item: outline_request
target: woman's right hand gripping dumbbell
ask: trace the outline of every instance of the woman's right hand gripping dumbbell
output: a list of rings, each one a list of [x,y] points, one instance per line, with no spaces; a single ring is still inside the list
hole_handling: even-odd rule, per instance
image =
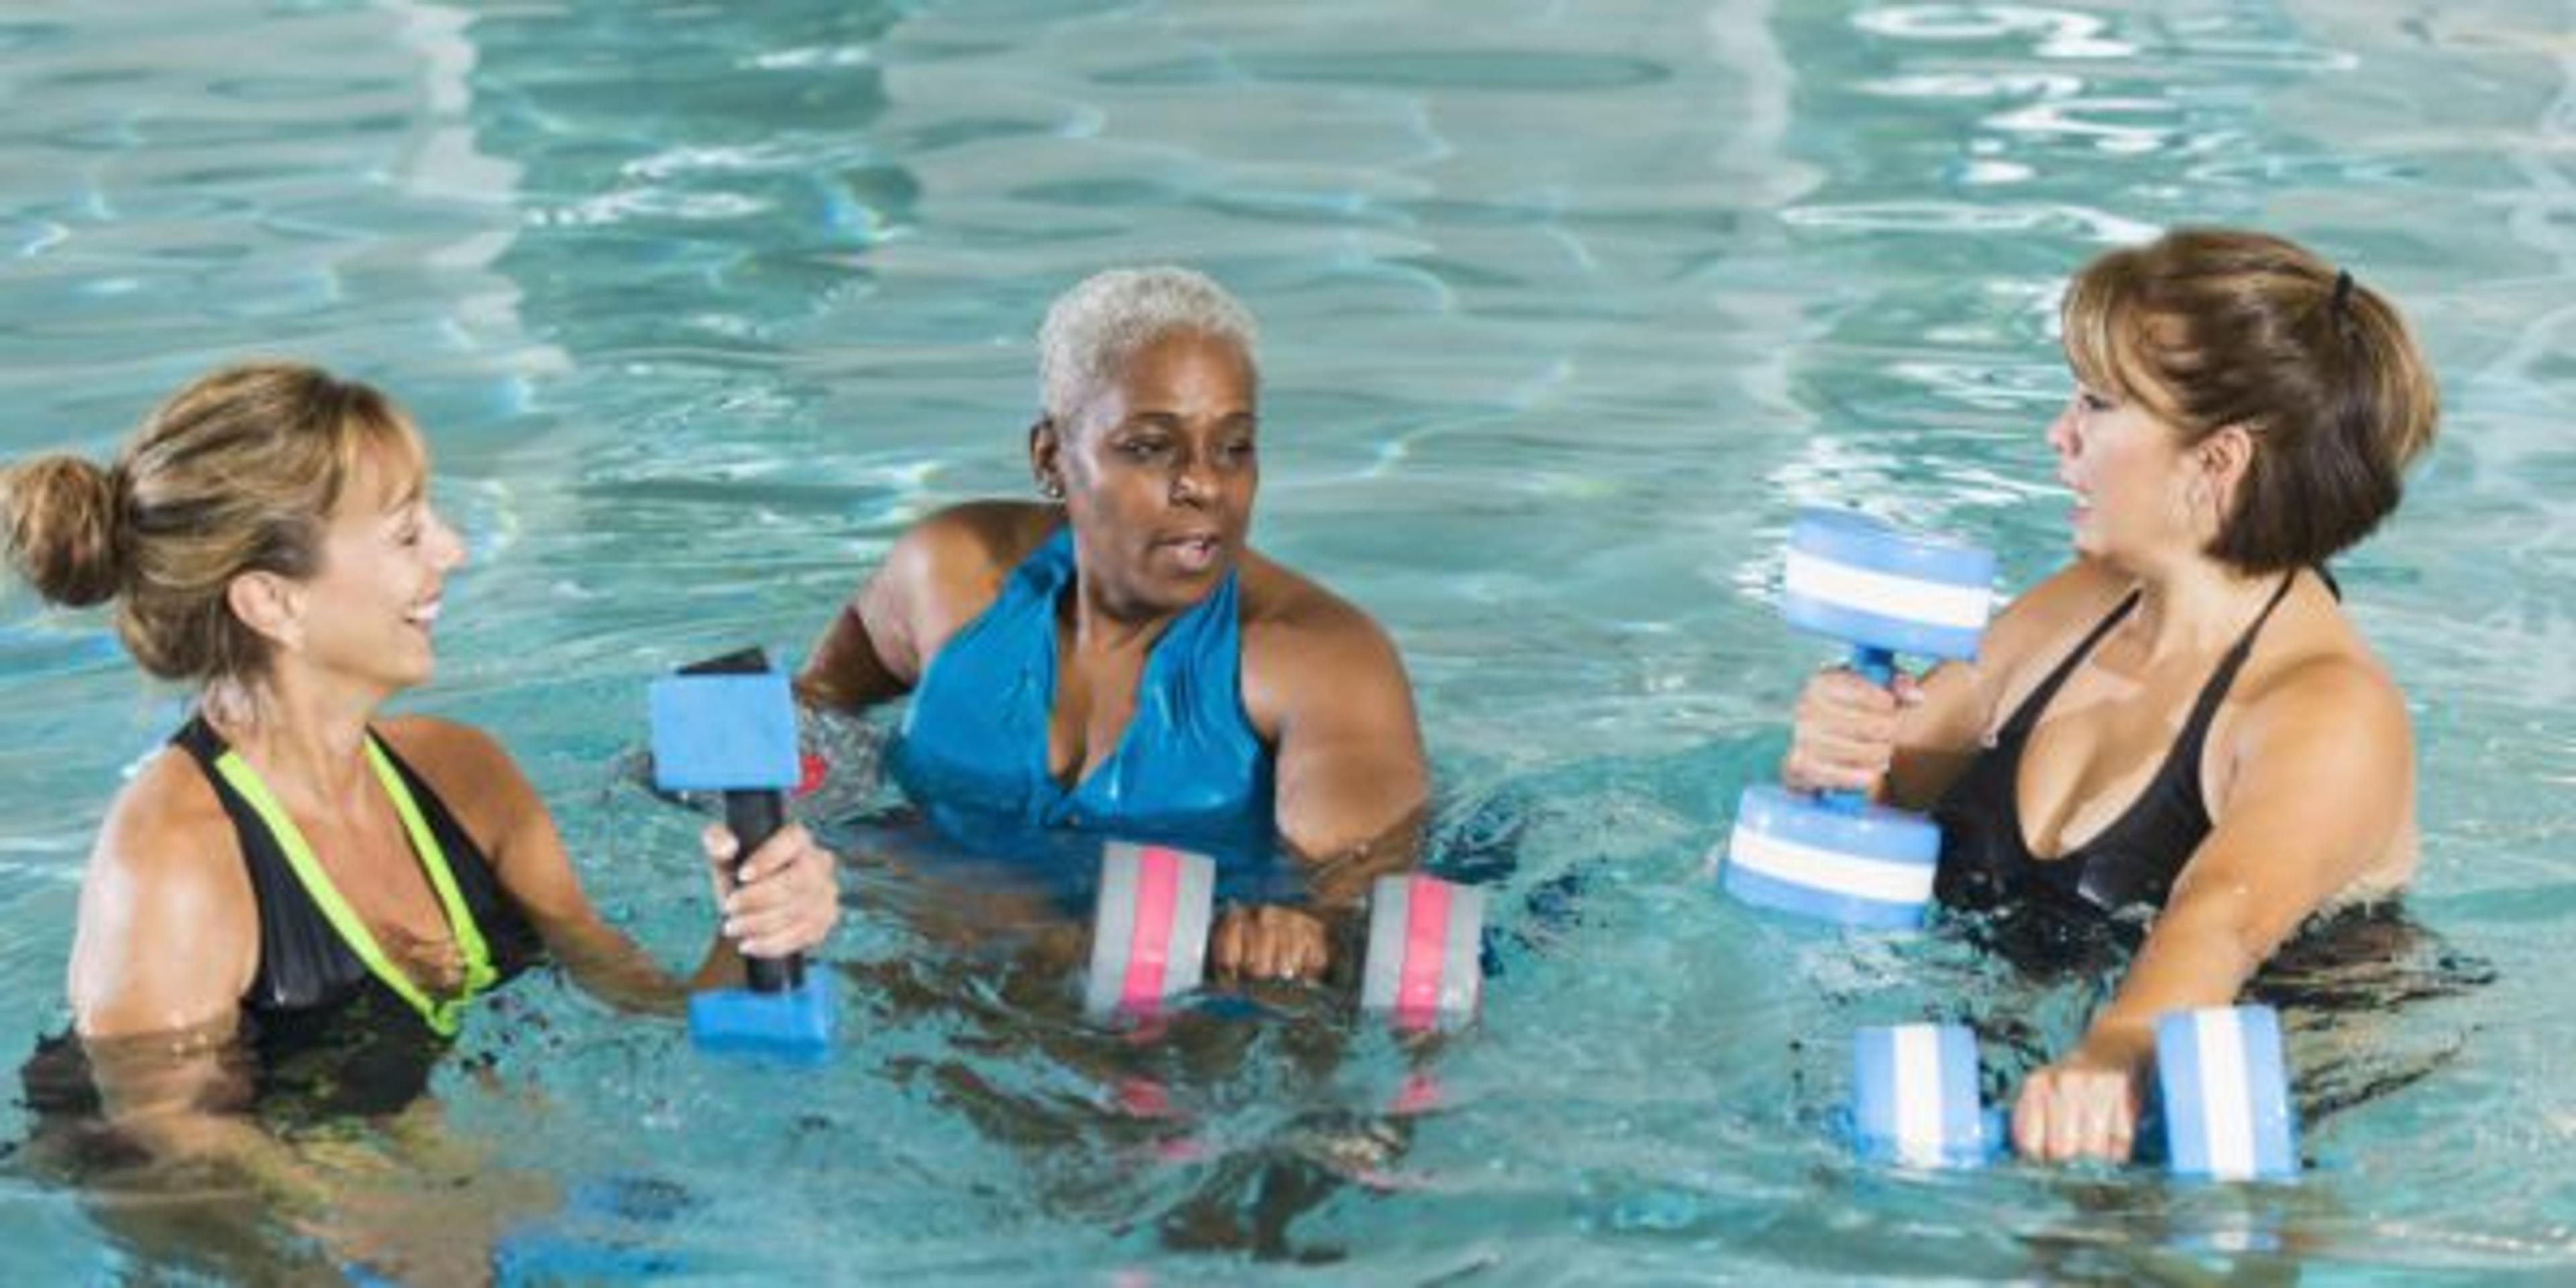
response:
[[[1781,767],[1782,782],[1800,791],[1855,791],[1877,796],[1892,766],[1908,714],[1926,700],[1923,686],[1914,678],[1899,671],[1888,686],[1876,685],[1848,666],[1834,665],[1815,674],[1803,689],[1795,710],[1790,744]]]

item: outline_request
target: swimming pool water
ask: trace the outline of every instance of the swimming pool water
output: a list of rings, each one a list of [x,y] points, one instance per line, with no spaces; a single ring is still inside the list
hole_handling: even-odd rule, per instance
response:
[[[1025,494],[1035,318],[1063,285],[1106,264],[1177,259],[1214,272],[1262,316],[1266,467],[1256,542],[1375,612],[1406,652],[1456,848],[1483,834],[1513,855],[1483,1025],[1424,1064],[1441,1107],[1388,1119],[1414,1061],[1308,998],[1140,1051],[1081,1028],[1003,947],[931,945],[900,910],[936,896],[871,865],[850,880],[851,1042],[825,1072],[746,1071],[693,1056],[675,1024],[622,1018],[542,975],[478,1014],[437,1086],[447,1133],[488,1167],[625,1197],[585,1216],[589,1235],[704,1279],[1262,1279],[1320,1259],[1331,1279],[1508,1282],[1710,1279],[2564,1276],[2576,1267],[2576,1085],[2565,1079],[2564,943],[2576,929],[2569,588],[2575,567],[2576,8],[2559,1],[2236,0],[2034,6],[1799,0],[1216,3],[177,3],[19,8],[0,16],[0,453],[109,449],[154,398],[221,357],[297,354],[380,381],[423,419],[474,563],[451,586],[438,681],[406,703],[483,724],[510,744],[555,806],[596,900],[668,963],[694,962],[707,921],[686,818],[622,784],[647,676],[748,639],[798,651],[905,522],[954,499]],[[1922,1015],[2017,1016],[2062,1043],[2105,981],[2024,982],[1949,939],[1847,940],[1758,916],[1714,893],[1702,866],[1742,785],[1774,762],[1788,695],[1820,656],[1772,615],[1777,546],[1798,503],[1840,503],[1993,544],[2017,587],[2061,557],[2064,509],[2039,432],[2067,386],[2049,333],[2056,284],[2100,247],[2179,222],[2255,223],[2317,244],[2405,306],[2445,381],[2445,433],[2395,520],[2340,567],[2351,609],[2409,691],[2420,746],[2425,863],[2410,913],[2432,932],[2339,1013],[2290,1016],[2312,1172],[2288,1189],[2183,1187],[2127,1170],[1898,1175],[1853,1164],[1831,1134],[1851,1027]],[[121,771],[173,724],[174,700],[137,682],[97,615],[49,611],[15,588],[0,603],[0,973],[13,1058],[56,1029],[81,859]],[[110,1280],[144,1256],[70,1190],[0,1163],[0,1280]],[[1140,1077],[1181,1108],[1160,1121],[1118,1107]],[[2492,983],[2396,1005],[2408,989],[2493,975]]]

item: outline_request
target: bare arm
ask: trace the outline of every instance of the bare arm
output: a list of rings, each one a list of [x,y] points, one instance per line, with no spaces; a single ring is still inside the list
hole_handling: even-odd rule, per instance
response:
[[[1328,916],[1358,906],[1376,877],[1417,863],[1428,793],[1428,774],[1408,681],[1392,642],[1362,613],[1317,591],[1301,616],[1246,632],[1243,695],[1256,727],[1275,739],[1276,826],[1286,848],[1309,868],[1312,906]],[[1330,932],[1317,913],[1279,905],[1231,908],[1211,936],[1210,966],[1220,978],[1301,979],[1319,976],[1331,966]]]
[[[2025,1152],[2048,1157],[2126,1157],[2154,1045],[2154,1020],[2168,1010],[2229,1005],[2252,974],[2303,921],[2354,884],[2402,838],[2414,789],[2412,739],[2401,698],[2385,679],[2350,659],[2330,658],[2302,665],[2238,717],[2218,823],[2186,866],[2113,1001],[2096,1016],[2075,1052],[2027,1082],[2015,1110],[2015,1138]]]
[[[452,784],[474,784],[472,793],[440,793],[485,837],[500,885],[582,987],[612,1004],[636,1010],[668,1012],[680,1004],[680,987],[635,943],[603,920],[583,890],[559,833],[536,791],[498,744],[477,730],[444,721],[410,720],[388,729],[425,773]],[[731,859],[731,838],[710,834],[704,842],[726,918],[691,983],[699,988],[740,981],[742,971],[737,942],[767,956],[802,949],[822,940],[837,919],[836,863],[799,826],[783,830],[746,863],[738,881],[724,879],[722,861]]]

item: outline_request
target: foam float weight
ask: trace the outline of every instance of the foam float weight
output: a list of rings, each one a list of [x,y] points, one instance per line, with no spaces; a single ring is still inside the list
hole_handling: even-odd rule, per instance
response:
[[[2157,1078],[2169,1170],[2178,1175],[2218,1180],[2279,1179],[2296,1176],[2299,1166],[2278,1014],[2270,1007],[2255,1005],[2170,1012],[2157,1021]]]
[[[1099,891],[1094,911],[1091,956],[1085,984],[1085,1010],[1094,1017],[1148,1018],[1161,1013],[1170,1000],[1197,988],[1203,978],[1205,953],[1212,920],[1215,874],[1211,858],[1165,846],[1113,842],[1104,845]]]
[[[2157,1018],[2157,1107],[2164,1123],[2164,1168],[2176,1177],[2225,1181],[2293,1179],[2299,1170],[2278,1015],[2266,1006],[2171,1011]],[[1853,1040],[1853,1143],[1865,1158],[1911,1166],[1973,1166],[2002,1152],[2007,1143],[2002,1114],[1979,1107],[1975,1041],[1965,1026],[1919,1024],[1861,1029]]]
[[[1853,1041],[1854,1142],[1865,1158],[1912,1167],[1958,1167],[1979,1165],[1996,1155],[2002,1144],[2001,1122],[1980,1105],[1976,1044],[1970,1031],[1963,1025],[1910,1024],[1859,1029]]]
[[[793,701],[786,676],[769,671],[765,655],[750,649],[690,667],[650,685],[648,700],[655,781],[665,791],[722,791],[728,824],[745,856],[785,825],[784,791],[798,784],[801,775]],[[826,977],[806,978],[800,954],[778,958],[744,958],[749,989],[710,990],[691,995],[688,1008],[693,1042],[703,1048],[814,1058],[828,1052],[838,1008]]]
[[[1894,530],[1858,515],[1810,509],[1793,524],[1784,577],[1783,615],[1794,628],[1850,642],[1853,666],[1876,684],[1890,681],[1898,652],[1950,660],[1973,657],[1991,604],[1992,554],[1968,545]],[[1940,843],[1938,826],[1914,814],[1873,806],[1857,791],[1809,795],[1758,784],[1744,792],[1728,842],[1721,882],[1731,895],[1750,903],[1858,927],[1894,928],[1920,926],[1930,906]]]
[[[1379,877],[1372,889],[1369,936],[1361,999],[1363,1010],[1386,1014],[1398,1029],[1422,1030],[1464,1023],[1475,1015],[1481,992],[1481,948],[1485,895],[1479,888],[1454,884],[1418,872]]]

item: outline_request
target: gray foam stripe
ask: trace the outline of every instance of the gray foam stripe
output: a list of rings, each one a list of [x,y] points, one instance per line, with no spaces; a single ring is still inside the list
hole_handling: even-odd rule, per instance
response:
[[[1211,929],[1214,887],[1214,863],[1209,857],[1187,852],[1178,852],[1180,859],[1175,894],[1174,924],[1168,954],[1163,996],[1171,996],[1197,988],[1202,983],[1205,956]]]
[[[1136,845],[1114,841],[1103,847],[1101,877],[1095,903],[1092,950],[1085,988],[1085,1009],[1096,1016],[1115,1010],[1120,1000],[1135,928],[1134,918],[1140,859]]]
[[[1477,887],[1451,886],[1439,1006],[1444,1015],[1470,1016],[1477,1006],[1481,984],[1481,933],[1485,909],[1485,891]]]
[[[1396,1004],[1400,983],[1409,913],[1410,886],[1406,876],[1401,874],[1379,877],[1372,889],[1370,929],[1362,993],[1362,1007],[1372,1010],[1391,1010]]]

